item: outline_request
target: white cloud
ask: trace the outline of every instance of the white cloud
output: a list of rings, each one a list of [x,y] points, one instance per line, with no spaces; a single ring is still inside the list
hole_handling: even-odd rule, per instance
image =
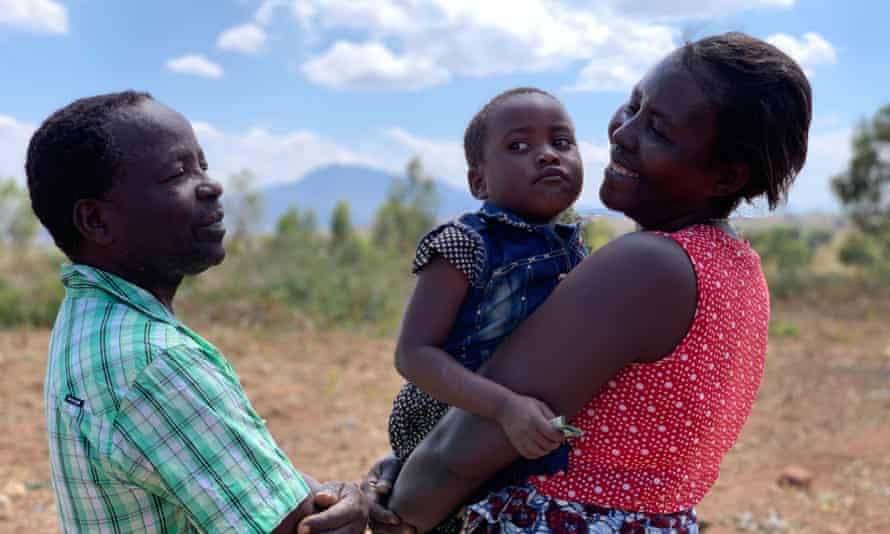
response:
[[[603,207],[599,199],[599,190],[603,177],[603,172],[610,159],[610,147],[606,139],[600,142],[579,140],[578,145],[581,155],[584,167],[585,177],[583,190],[578,202],[582,205],[596,207]]]
[[[54,0],[0,0],[0,25],[8,25],[39,33],[66,34],[69,29],[67,8]]]
[[[818,33],[808,32],[799,39],[789,35],[780,33],[770,36],[766,40],[792,57],[811,75],[813,66],[823,64],[833,64],[837,62],[837,55],[833,46]]]
[[[643,73],[640,69],[621,63],[609,63],[599,60],[589,62],[579,73],[575,84],[564,88],[569,91],[620,91],[633,86],[642,77]]]
[[[299,23],[306,47],[312,48],[316,43],[327,43],[326,48],[311,52],[302,69],[312,82],[342,90],[412,90],[441,84],[455,77],[481,77],[502,74],[555,72],[584,61],[578,80],[565,89],[576,91],[623,91],[629,88],[651,64],[675,47],[680,32],[664,22],[720,17],[755,8],[791,8],[796,0],[680,0],[654,3],[647,0],[522,0],[481,2],[468,0],[265,0],[254,16],[255,24],[268,25],[284,10]],[[330,35],[337,35],[338,40],[330,45]]]
[[[266,32],[257,25],[248,23],[225,30],[219,37],[217,41],[217,46],[219,49],[248,54],[256,54],[263,46],[267,38]]]
[[[347,32],[350,40],[340,40],[311,55],[303,66],[304,72],[312,82],[344,90],[414,90],[443,83],[455,76],[480,77],[500,74],[549,72],[561,70],[577,62],[606,57],[610,65],[629,64],[630,72],[617,68],[597,68],[595,64],[587,69],[587,77],[579,81],[575,89],[627,88],[630,75],[640,70],[640,64],[653,62],[672,46],[674,31],[664,26],[637,23],[588,4],[567,10],[572,0],[513,0],[505,10],[505,2],[479,2],[475,0],[430,0],[422,3],[400,0],[306,0],[288,3],[272,0],[263,4],[255,19],[269,21],[285,5],[300,24],[307,43],[324,42],[319,36]]]
[[[852,151],[851,147],[852,129],[845,127],[810,134],[807,161],[792,187],[789,197],[788,208],[793,211],[833,211],[840,207],[830,188],[830,179],[844,170],[849,163]]]
[[[795,0],[676,0],[657,2],[649,0],[605,0],[618,13],[637,18],[665,21],[678,20],[690,20],[723,17],[736,13],[756,9],[781,8],[790,8],[795,4]],[[575,0],[572,5],[581,6],[588,0]]]
[[[255,13],[254,19],[258,24],[265,25],[271,24],[275,20],[278,15],[278,11],[283,8],[289,8],[293,11],[300,10],[302,3],[297,0],[264,0]]]
[[[24,165],[26,156],[27,146],[31,136],[35,130],[35,126],[17,120],[12,117],[0,114],[0,178],[13,177],[21,185],[25,185],[25,174]]]
[[[459,189],[467,187],[466,176],[467,170],[462,143],[457,141],[453,142],[447,141],[434,141],[417,136],[401,128],[394,127],[384,130],[384,135],[401,146],[409,150],[412,156],[418,156],[423,162],[425,168],[430,174]]]
[[[414,56],[395,56],[381,44],[373,42],[361,44],[355,44],[342,41],[337,43],[325,53],[312,59],[303,65],[303,70],[309,79],[315,83],[336,89],[385,90],[397,87],[402,90],[415,90],[439,84],[449,79],[449,73],[426,58]]]
[[[259,185],[295,180],[310,170],[319,166],[336,163],[365,165],[381,168],[392,168],[377,157],[338,143],[318,133],[303,129],[280,133],[274,133],[260,127],[253,127],[241,132],[222,131],[205,122],[194,121],[193,128],[207,156],[212,175],[225,183],[228,177],[244,169],[251,169],[255,174]],[[405,165],[403,160],[395,169]]]
[[[221,66],[211,61],[204,56],[199,54],[191,54],[168,60],[165,65],[167,70],[178,73],[216,79],[223,78],[224,72]]]

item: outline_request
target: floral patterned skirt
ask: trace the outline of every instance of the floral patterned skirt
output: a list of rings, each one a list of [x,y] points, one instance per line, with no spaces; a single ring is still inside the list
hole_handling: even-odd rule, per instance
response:
[[[464,531],[473,534],[566,533],[581,534],[699,534],[695,510],[666,514],[654,514],[616,510],[593,505],[560,500],[538,493],[531,485],[508,487],[496,493],[492,493],[484,500],[466,507]]]

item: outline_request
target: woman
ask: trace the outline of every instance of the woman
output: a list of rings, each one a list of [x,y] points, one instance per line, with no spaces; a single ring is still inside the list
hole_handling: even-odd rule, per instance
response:
[[[480,532],[515,531],[670,532],[697,532],[694,508],[717,478],[720,462],[737,437],[754,401],[764,366],[769,310],[768,294],[757,254],[727,225],[727,217],[742,201],[765,197],[771,209],[781,201],[805,161],[811,112],[811,87],[797,63],[771,45],[737,32],[691,42],[668,55],[636,85],[628,102],[616,111],[608,127],[612,155],[599,194],[605,205],[634,219],[642,230],[618,238],[589,257],[566,278],[543,305],[511,335],[484,369],[485,375],[518,392],[543,400],[557,413],[567,414],[586,433],[573,441],[568,469],[564,473],[503,484],[467,505],[465,529]],[[406,523],[426,531],[471,497],[473,492],[519,457],[496,424],[453,409],[408,459],[394,485],[388,507]],[[369,476],[380,494],[387,491],[384,461]],[[394,516],[377,512],[378,521],[395,521]]]

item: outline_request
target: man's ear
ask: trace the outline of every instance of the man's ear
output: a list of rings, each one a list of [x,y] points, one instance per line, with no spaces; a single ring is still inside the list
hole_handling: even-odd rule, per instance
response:
[[[483,175],[478,167],[470,167],[467,174],[468,181],[470,192],[476,199],[483,200],[488,199],[487,185]]]
[[[717,197],[724,197],[733,196],[745,188],[750,178],[750,169],[748,165],[739,163],[740,164],[728,164],[723,166],[720,170],[719,178],[714,186],[713,194]]]
[[[84,240],[103,246],[110,245],[114,240],[109,218],[109,207],[106,201],[95,199],[80,199],[75,203],[73,213],[74,224],[82,236]]]

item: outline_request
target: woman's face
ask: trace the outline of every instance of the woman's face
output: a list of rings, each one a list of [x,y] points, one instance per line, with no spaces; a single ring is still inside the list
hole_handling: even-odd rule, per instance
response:
[[[675,54],[670,55],[652,69],[635,87],[628,102],[616,111],[607,127],[611,148],[611,161],[605,170],[599,197],[608,208],[622,212],[645,228],[668,228],[680,221],[689,222],[711,217],[711,199],[715,198],[720,175],[719,168],[711,163],[710,153],[716,134],[716,113],[713,105],[691,74],[677,59]]]

